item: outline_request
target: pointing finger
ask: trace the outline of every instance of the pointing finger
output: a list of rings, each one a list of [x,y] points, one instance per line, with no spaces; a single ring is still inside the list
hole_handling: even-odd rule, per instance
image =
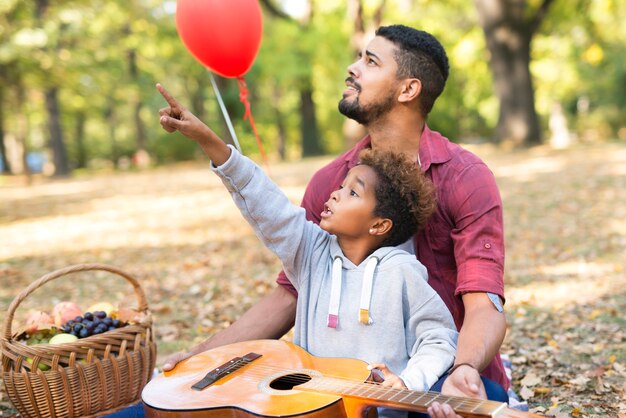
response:
[[[182,107],[172,95],[159,83],[157,83],[156,86],[157,89],[160,93],[165,99],[172,108],[175,108],[182,109]]]

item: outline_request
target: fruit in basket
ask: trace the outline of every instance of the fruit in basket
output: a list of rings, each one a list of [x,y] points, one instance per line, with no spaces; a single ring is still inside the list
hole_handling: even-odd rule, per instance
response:
[[[25,331],[29,334],[33,334],[37,332],[41,328],[45,328],[49,325],[54,324],[52,317],[43,311],[30,311],[26,318],[26,326]]]
[[[49,324],[53,324],[54,322],[51,316],[47,313],[43,311],[30,311],[27,316],[26,319],[26,323],[29,324],[36,323]]]
[[[84,338],[95,335],[114,330],[127,325],[127,323],[118,319],[107,315],[105,311],[100,311],[92,312],[86,311],[83,316],[78,316],[64,324],[61,328],[63,332],[73,335],[79,338]]]
[[[43,363],[39,362],[37,366],[38,369],[42,371],[48,371],[50,368],[51,367]],[[26,360],[31,366],[34,360],[31,357],[27,357]]]
[[[39,329],[32,333],[27,333],[29,332],[19,334],[18,340],[25,341],[27,345],[47,344],[51,338],[60,331],[53,325],[47,324],[43,324],[45,325],[40,325]]]
[[[65,323],[71,319],[76,317],[82,315],[82,311],[79,306],[75,303],[70,301],[63,301],[55,305],[52,312],[52,316],[56,325],[60,326]]]
[[[89,312],[95,312],[102,311],[106,313],[106,315],[112,315],[115,311],[116,313],[116,309],[111,303],[105,302],[99,302],[89,307],[86,311]]]
[[[49,340],[49,344],[60,344],[72,342],[76,341],[78,338],[77,336],[67,333],[61,333],[55,335]]]

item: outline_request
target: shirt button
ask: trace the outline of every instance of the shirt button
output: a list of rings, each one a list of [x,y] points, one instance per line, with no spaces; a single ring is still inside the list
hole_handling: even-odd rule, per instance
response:
[[[491,244],[487,243],[485,245],[484,243],[484,248],[489,249],[491,248]]]

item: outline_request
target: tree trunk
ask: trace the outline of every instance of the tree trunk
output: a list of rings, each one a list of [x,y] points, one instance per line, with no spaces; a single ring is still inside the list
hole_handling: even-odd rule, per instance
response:
[[[113,165],[113,167],[117,167],[120,155],[116,139],[116,127],[115,100],[112,96],[109,96],[107,100],[107,105],[105,109],[104,116],[106,121],[109,128],[109,139],[111,144],[111,148],[110,159]]]
[[[9,161],[7,155],[5,143],[4,139],[5,135],[4,126],[4,95],[5,97],[4,90],[0,85],[0,155],[2,168],[1,172],[7,174],[11,174],[11,169]]]
[[[500,102],[500,108],[496,132],[496,136],[499,142],[510,142],[517,146],[537,144],[541,142],[541,130],[534,103],[534,90],[529,66],[530,62],[530,40],[523,37],[519,34],[510,33],[513,44],[518,44],[518,48],[512,49],[509,42],[503,42],[493,35],[489,36],[488,43],[491,54],[490,66],[494,79],[495,90]]]
[[[300,94],[301,135],[302,141],[302,157],[321,155],[323,152],[316,118],[315,105],[312,97],[313,92],[309,83],[307,86],[301,89]]]
[[[201,120],[205,120],[206,111],[205,104],[206,97],[205,92],[207,85],[204,78],[197,77],[194,80],[197,86],[193,89],[191,89],[191,106],[194,114]]]
[[[58,87],[51,87],[46,90],[45,93],[46,108],[48,113],[48,123],[50,139],[50,145],[53,155],[55,169],[54,176],[68,176],[71,172],[69,165],[66,148],[64,142],[62,128],[60,121],[60,109],[58,97]]]
[[[313,87],[311,81],[312,74],[308,74],[300,78],[299,82],[301,83],[300,92],[300,110],[301,124],[300,122],[301,135],[302,157],[320,155],[323,153],[316,116],[315,105],[313,98]],[[290,16],[276,8],[270,0],[260,0],[266,10],[273,16],[296,23]],[[307,15],[303,17],[299,24],[302,31],[307,31],[309,25],[313,18],[314,9],[312,0],[309,0],[306,5]],[[279,153],[284,160],[286,153],[284,139],[279,139]],[[282,119],[278,118],[278,123],[279,135],[284,136],[284,125],[282,125]],[[309,57],[304,56],[305,60]],[[279,112],[276,116],[280,116]]]
[[[143,122],[141,118],[141,112],[143,104],[139,98],[135,103],[134,110],[134,120],[136,136],[136,142],[137,150],[146,151],[146,136],[145,127]]]
[[[30,126],[27,113],[24,108],[26,99],[26,90],[20,76],[14,81],[16,102],[16,141],[21,147],[22,152],[21,156],[22,172],[26,176],[28,185],[32,184],[32,173],[27,163],[28,149],[28,141]]]
[[[273,100],[276,105],[274,107],[275,117],[277,129],[277,146],[280,159],[284,161],[286,158],[286,131],[285,127],[284,118],[282,114],[278,105],[282,99],[278,83],[273,86]]]
[[[144,124],[141,118],[141,112],[143,105],[140,91],[137,91],[134,96],[133,122],[134,120],[136,139],[136,145],[137,151],[146,151],[146,132]],[[128,61],[130,78],[139,90],[141,87],[139,76],[139,72],[137,64],[136,50],[130,48],[127,52]],[[125,32],[128,36],[130,32],[130,28],[126,27]]]
[[[84,111],[79,111],[76,116],[75,135],[76,148],[77,152],[76,154],[77,168],[85,168],[87,165],[87,151],[85,145],[85,131],[86,115]]]
[[[540,122],[535,109],[533,81],[530,71],[530,54],[532,38],[553,0],[544,0],[535,14],[528,19],[527,5],[525,0],[475,0],[476,5],[490,55],[490,68],[492,73],[495,92],[499,100],[500,106],[498,121],[496,129],[496,140],[519,146],[538,144],[542,142]]]

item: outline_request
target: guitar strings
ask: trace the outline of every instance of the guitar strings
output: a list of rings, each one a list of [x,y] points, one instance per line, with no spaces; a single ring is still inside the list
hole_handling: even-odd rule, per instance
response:
[[[371,390],[371,387],[376,387],[375,392],[383,389],[387,392],[406,392],[407,396],[415,392],[428,398],[435,398],[443,396],[439,392],[421,391],[415,391],[407,389],[400,389],[383,386],[381,382],[365,381],[338,375],[326,374],[317,375],[310,376],[306,373],[306,369],[286,369],[283,367],[273,366],[256,362],[246,369],[246,373],[241,375],[242,378],[255,378],[260,379],[268,377],[268,375],[282,373],[277,378],[286,383],[295,386],[305,383],[313,379],[333,379],[354,386],[361,386],[365,389]],[[498,406],[502,404],[500,402],[452,396],[445,396],[449,400],[446,403],[454,401],[461,404],[465,404],[469,407],[474,406],[476,407],[491,404]],[[241,369],[253,362],[244,360],[241,363]],[[353,389],[347,387],[344,389]],[[288,372],[288,374],[283,373]]]

